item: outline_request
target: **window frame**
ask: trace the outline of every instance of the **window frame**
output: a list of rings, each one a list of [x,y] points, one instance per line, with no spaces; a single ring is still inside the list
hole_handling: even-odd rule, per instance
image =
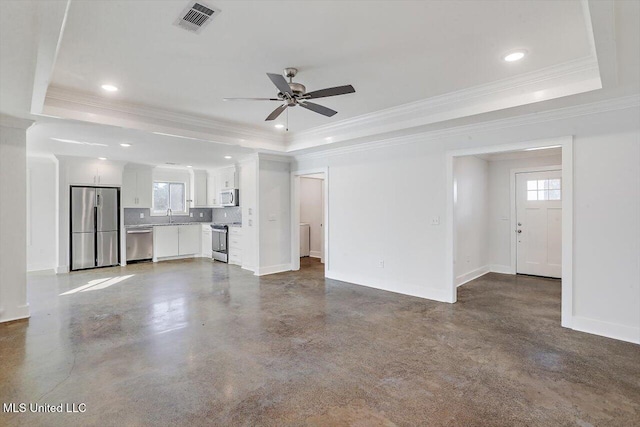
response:
[[[547,201],[562,201],[563,191],[562,178],[546,178],[548,179],[534,180],[526,180],[526,202]],[[559,185],[558,188],[551,188],[551,181],[558,181]],[[550,194],[553,190],[553,192],[558,192],[559,198],[550,198]],[[531,193],[533,193],[537,196],[534,198],[530,197]],[[536,184],[534,188],[529,184],[533,182]],[[540,198],[540,193],[544,193],[543,194],[545,198]],[[541,183],[543,183],[541,188],[540,185]]]
[[[164,211],[157,211],[155,208],[155,204],[154,189],[156,184],[168,184],[170,188],[170,186],[173,184],[183,185],[183,201],[185,210],[181,211],[172,211],[172,216],[188,216],[189,212],[188,195],[187,196],[188,189],[187,182],[183,181],[175,180],[153,180],[152,187],[152,202],[150,212],[150,216],[166,216],[168,212]],[[169,207],[171,205],[171,192],[169,187]]]

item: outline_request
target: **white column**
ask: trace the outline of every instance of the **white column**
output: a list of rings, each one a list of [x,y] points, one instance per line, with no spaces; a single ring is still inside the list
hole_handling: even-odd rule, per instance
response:
[[[26,130],[34,122],[8,116],[0,115],[0,322],[14,320],[29,317],[29,307],[27,302],[26,281],[26,218],[27,214],[26,197]]]

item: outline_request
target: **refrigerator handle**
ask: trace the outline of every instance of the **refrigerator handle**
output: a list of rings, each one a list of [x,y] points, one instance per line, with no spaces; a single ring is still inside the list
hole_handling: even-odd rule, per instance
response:
[[[101,205],[100,204],[100,196],[98,193],[97,198],[97,206]]]
[[[94,208],[94,231],[97,230],[97,221],[98,209],[96,205]]]

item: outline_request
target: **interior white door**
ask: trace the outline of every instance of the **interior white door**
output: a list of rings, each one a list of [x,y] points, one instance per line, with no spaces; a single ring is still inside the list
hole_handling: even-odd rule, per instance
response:
[[[562,191],[561,170],[520,173],[516,174],[516,201],[517,265],[516,272],[522,274],[561,278],[561,255],[562,243],[561,239],[562,197]]]

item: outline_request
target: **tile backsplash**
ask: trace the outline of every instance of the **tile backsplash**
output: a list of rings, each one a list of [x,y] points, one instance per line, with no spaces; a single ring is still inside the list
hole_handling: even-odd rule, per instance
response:
[[[173,216],[173,221],[178,223],[199,222],[210,223],[212,222],[225,224],[242,222],[241,207],[227,207],[223,208],[189,208],[194,217],[178,215]],[[169,216],[151,216],[149,208],[124,208],[124,225],[155,224],[164,224],[169,222]],[[145,218],[140,218],[141,212]],[[202,217],[199,216],[202,212]]]
[[[216,208],[212,209],[212,222],[224,224],[233,223],[242,223],[241,207],[226,207],[224,208]]]
[[[169,216],[151,216],[149,208],[124,208],[124,224],[127,225],[152,224],[163,224],[169,222]],[[175,215],[172,221],[181,223],[194,222],[203,222],[208,223],[213,222],[212,217],[212,208],[190,208],[190,213],[192,213],[193,217],[189,216]],[[144,214],[144,218],[140,218],[140,213]],[[203,217],[200,217],[200,213],[202,213]]]

